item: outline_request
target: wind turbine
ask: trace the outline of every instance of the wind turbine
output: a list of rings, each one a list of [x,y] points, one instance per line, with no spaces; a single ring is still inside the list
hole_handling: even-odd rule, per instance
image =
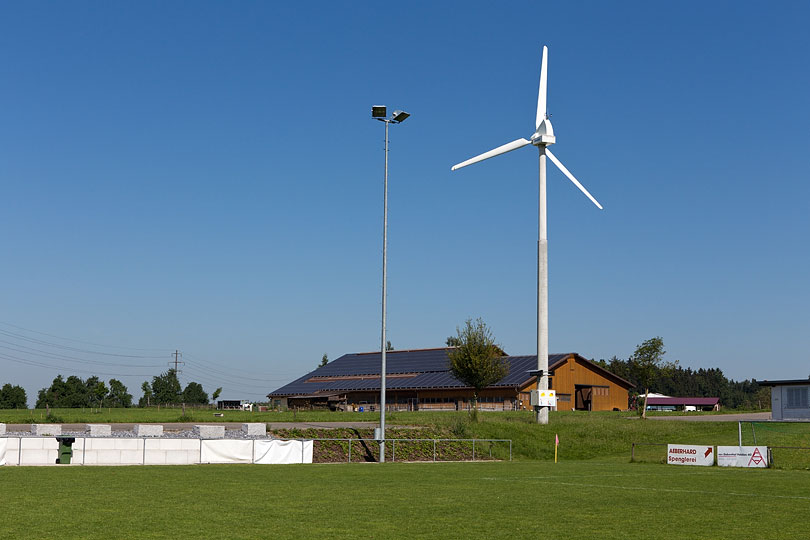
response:
[[[539,197],[537,303],[537,391],[548,390],[548,263],[547,240],[546,187],[546,155],[559,168],[561,172],[599,208],[603,208],[600,204],[557,158],[551,152],[548,147],[556,142],[550,119],[547,113],[546,99],[547,91],[547,47],[543,46],[543,51],[536,117],[536,130],[529,140],[521,138],[452,166],[452,171],[532,144],[539,149]],[[537,407],[537,423],[548,424],[548,407]]]

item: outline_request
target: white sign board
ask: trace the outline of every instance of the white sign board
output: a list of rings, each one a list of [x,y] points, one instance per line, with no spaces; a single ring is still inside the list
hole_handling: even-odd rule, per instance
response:
[[[556,407],[556,390],[531,390],[531,406],[548,407]]]
[[[736,467],[768,468],[768,451],[767,446],[717,446],[717,462],[719,466]]]
[[[714,466],[714,450],[713,446],[701,445],[687,445],[669,444],[667,451],[667,464],[683,465]]]

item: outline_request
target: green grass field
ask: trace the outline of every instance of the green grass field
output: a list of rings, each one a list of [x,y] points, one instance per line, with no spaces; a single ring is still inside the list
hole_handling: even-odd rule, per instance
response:
[[[54,467],[0,468],[0,509],[0,538],[326,538],[623,538],[689,539],[806,538],[810,501],[810,472],[731,469],[582,461],[572,462],[421,463],[349,464],[268,466]]]

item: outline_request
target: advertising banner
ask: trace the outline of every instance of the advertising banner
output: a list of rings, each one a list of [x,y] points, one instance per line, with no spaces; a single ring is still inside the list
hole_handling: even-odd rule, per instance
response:
[[[719,466],[735,467],[768,468],[768,450],[767,446],[717,446],[717,462]]]
[[[714,451],[713,446],[701,445],[689,445],[669,444],[667,451],[667,464],[682,465],[709,466],[714,466]]]

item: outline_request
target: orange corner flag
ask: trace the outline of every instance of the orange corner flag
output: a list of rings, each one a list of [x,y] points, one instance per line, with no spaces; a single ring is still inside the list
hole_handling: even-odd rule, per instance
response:
[[[555,432],[555,447],[554,460],[556,464],[557,462],[557,451],[559,443],[559,439],[557,434]]]

